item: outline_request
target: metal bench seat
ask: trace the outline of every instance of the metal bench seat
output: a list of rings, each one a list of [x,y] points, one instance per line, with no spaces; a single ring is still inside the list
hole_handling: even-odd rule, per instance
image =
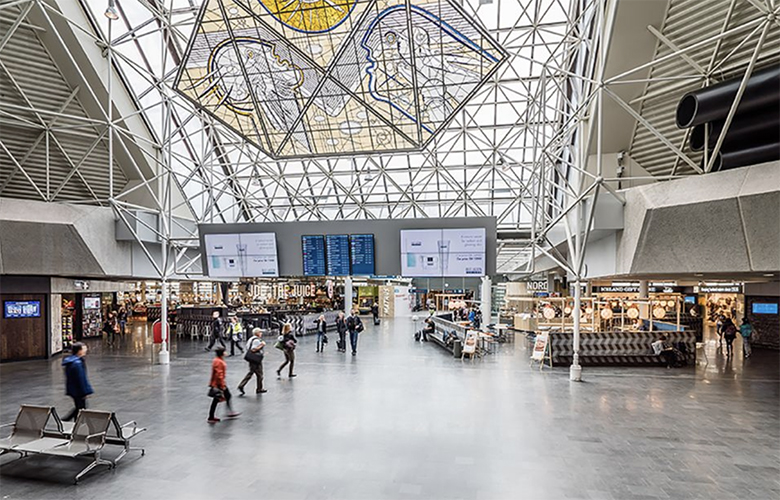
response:
[[[19,412],[14,423],[0,424],[0,428],[12,427],[11,434],[7,437],[0,440],[0,454],[11,452],[18,452],[17,448],[41,439],[44,437],[44,430],[52,412],[52,408],[48,407],[31,405],[21,405]]]

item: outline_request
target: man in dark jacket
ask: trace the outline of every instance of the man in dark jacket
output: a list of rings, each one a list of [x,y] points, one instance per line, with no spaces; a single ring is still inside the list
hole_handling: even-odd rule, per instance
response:
[[[346,325],[349,332],[352,355],[355,356],[357,352],[358,337],[360,333],[364,328],[361,320],[358,315],[358,310],[353,308],[351,315],[347,319]]]
[[[224,325],[219,311],[214,311],[212,314],[213,319],[211,325],[210,338],[208,346],[204,349],[209,352],[218,339],[223,348],[226,348],[225,344],[223,340],[223,331]]]
[[[86,364],[83,358],[87,353],[87,346],[82,343],[78,342],[73,344],[72,349],[72,354],[63,359],[62,366],[64,367],[66,379],[66,394],[74,400],[75,408],[63,420],[67,421],[75,419],[79,411],[86,408],[86,398],[94,392],[87,378],[87,369]]]

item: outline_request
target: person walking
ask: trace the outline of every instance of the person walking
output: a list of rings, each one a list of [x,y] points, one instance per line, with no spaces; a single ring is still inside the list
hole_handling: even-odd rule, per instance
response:
[[[243,327],[240,320],[237,316],[231,316],[227,334],[229,335],[230,349],[230,355],[231,357],[235,355],[235,348],[237,347],[242,354],[244,351],[242,346],[243,334]]]
[[[107,343],[110,347],[114,345],[115,335],[119,329],[115,317],[114,312],[108,312],[105,322],[103,324],[102,330],[106,335]]]
[[[261,329],[256,327],[252,330],[253,336],[247,341],[246,348],[246,354],[243,358],[249,363],[249,371],[240,383],[238,387],[241,396],[245,395],[244,387],[250,382],[253,375],[257,376],[257,383],[256,394],[266,393],[268,391],[263,388],[263,372],[262,363],[264,356],[264,348],[266,344],[263,340],[263,334]]]
[[[128,316],[127,311],[123,305],[119,310],[117,314],[117,318],[119,327],[119,332],[123,337],[126,332],[126,327]]]
[[[336,328],[339,338],[337,347],[339,352],[346,353],[346,335],[347,329],[346,320],[345,316],[343,312],[339,312],[338,316],[336,320]]]
[[[227,418],[236,418],[241,414],[232,410],[231,403],[231,395],[226,383],[226,369],[227,365],[224,359],[225,347],[218,347],[214,350],[215,356],[212,362],[211,377],[209,385],[209,395],[212,399],[208,419],[208,423],[213,424],[221,420],[215,416],[216,409],[220,401],[225,401],[228,409]]]
[[[289,364],[288,378],[292,378],[298,376],[293,373],[294,369],[295,354],[294,352],[298,341],[292,331],[292,325],[289,323],[284,323],[280,337],[281,337],[277,342],[277,347],[283,351],[285,358],[284,363],[280,366],[276,372],[278,378],[281,378],[281,371]]]
[[[207,351],[210,351],[218,339],[223,349],[225,348],[225,344],[222,337],[223,323],[219,311],[214,311],[212,314],[212,321],[210,331],[210,338],[208,346],[204,349]]]
[[[731,318],[727,318],[724,322],[723,327],[723,337],[726,342],[727,346],[727,357],[733,356],[733,343],[736,338],[737,332],[737,327],[733,322]]]
[[[327,324],[324,315],[320,315],[316,323],[316,352],[323,352],[325,343],[327,342],[326,338]]]
[[[747,317],[744,317],[742,323],[740,327],[740,332],[742,339],[743,353],[745,358],[749,358],[752,353],[751,341],[751,337],[753,332],[753,328]]]
[[[380,324],[379,315],[379,307],[377,302],[374,302],[371,308],[371,313],[373,317],[373,323],[375,326]]]
[[[80,342],[75,342],[71,348],[71,354],[63,359],[62,364],[64,368],[66,380],[66,394],[74,400],[75,408],[62,419],[66,421],[74,420],[80,410],[86,408],[86,399],[95,392],[89,382],[87,375],[87,367],[84,359],[88,350],[86,345]]]
[[[363,331],[364,327],[361,320],[358,315],[358,309],[353,309],[350,316],[347,320],[346,324],[349,332],[352,355],[356,356],[357,352],[357,348],[358,340],[359,333]]]

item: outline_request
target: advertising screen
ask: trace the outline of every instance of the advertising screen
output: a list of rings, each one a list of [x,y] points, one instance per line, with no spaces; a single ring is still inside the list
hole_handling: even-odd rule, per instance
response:
[[[83,297],[83,309],[101,309],[101,301],[100,297]]]
[[[778,315],[778,303],[762,303],[754,302],[752,305],[752,314],[767,314]]]
[[[325,242],[324,237],[320,235],[303,235],[302,240],[303,268],[304,276],[324,276],[326,273],[326,265]]]
[[[352,275],[360,276],[363,275],[370,276],[375,274],[374,251],[374,234],[357,234],[349,236],[350,244],[350,254]]]
[[[348,235],[326,235],[326,248],[327,276],[346,276],[350,275],[350,257],[349,253],[350,247]]]
[[[26,318],[41,317],[41,305],[40,301],[4,301],[4,317],[9,319],[14,318]]]
[[[278,264],[275,233],[246,233],[244,234],[208,234],[204,236],[206,257],[208,262],[208,275],[214,277],[278,277]]]
[[[464,228],[466,229],[401,230],[401,259],[402,275],[408,277],[464,277],[483,276],[485,271],[486,233],[485,228]]]

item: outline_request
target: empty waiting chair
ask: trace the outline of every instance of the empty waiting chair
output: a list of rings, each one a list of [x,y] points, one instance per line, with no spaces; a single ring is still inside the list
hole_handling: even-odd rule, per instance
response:
[[[0,425],[0,428],[8,427],[12,427],[11,434],[6,438],[0,439],[0,454],[15,451],[17,447],[43,438],[44,431],[52,411],[51,407],[28,405],[21,405],[20,409],[17,415],[15,422]]]

